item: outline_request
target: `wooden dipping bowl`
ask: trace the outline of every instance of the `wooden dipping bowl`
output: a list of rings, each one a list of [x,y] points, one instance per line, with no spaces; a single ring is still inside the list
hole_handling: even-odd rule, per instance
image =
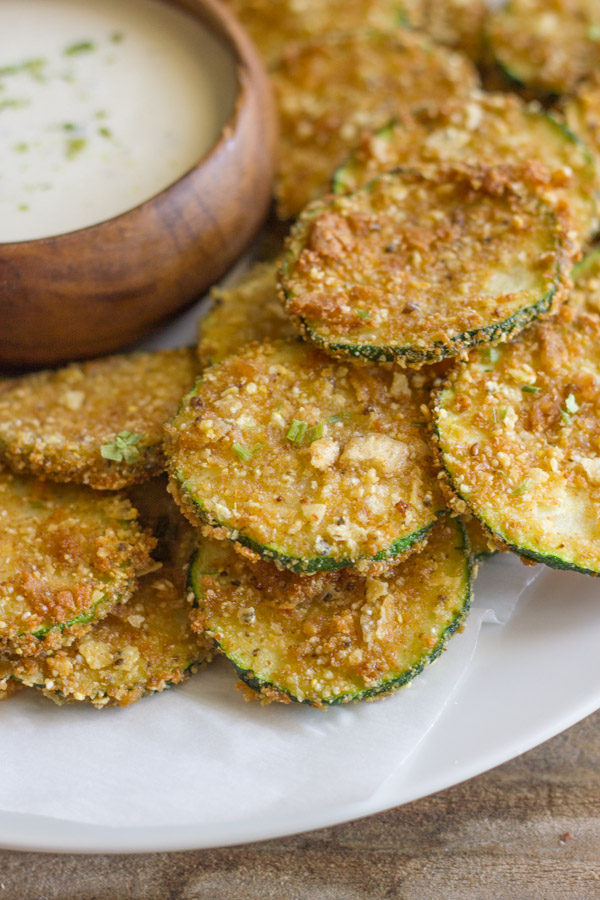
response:
[[[236,67],[238,93],[234,109],[216,144],[189,172],[156,196],[127,212],[99,224],[61,235],[36,240],[0,244],[0,370],[52,364],[105,354],[136,341],[196,299],[228,270],[254,237],[265,216],[270,202],[276,142],[276,114],[267,75],[254,47],[234,16],[217,0],[163,0],[197,18],[229,47]]]

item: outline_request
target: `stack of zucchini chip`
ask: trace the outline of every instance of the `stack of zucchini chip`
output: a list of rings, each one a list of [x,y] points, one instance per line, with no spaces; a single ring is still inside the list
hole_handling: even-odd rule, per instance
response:
[[[263,234],[261,260],[232,288],[215,290],[195,348],[118,356],[0,381],[0,700],[24,685],[56,701],[124,706],[183,681],[218,653],[232,662],[245,698],[325,707],[390,695],[437,658],[467,617],[477,567],[496,550],[516,552],[524,561],[600,574],[600,261],[598,204],[600,25],[583,0],[514,0],[492,14],[477,0],[376,0],[364,3],[228,0],[256,38],[269,67],[280,113],[281,135],[272,229]],[[490,84],[490,58],[513,92],[482,91],[476,63]]]

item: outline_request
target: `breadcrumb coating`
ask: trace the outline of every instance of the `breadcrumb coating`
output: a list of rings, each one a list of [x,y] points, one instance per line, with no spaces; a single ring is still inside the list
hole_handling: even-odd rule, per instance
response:
[[[463,52],[474,62],[480,62],[484,54],[484,33],[488,10],[485,0],[403,0],[402,9],[410,25],[426,32],[436,42]]]
[[[281,129],[276,197],[279,216],[284,219],[297,215],[304,206],[327,191],[334,172],[365,134],[382,127],[393,117],[414,109],[439,107],[452,98],[465,97],[479,84],[475,70],[465,57],[431,43],[423,36],[405,29],[393,34],[362,32],[334,36],[300,47],[290,48],[272,75],[278,103]]]
[[[92,623],[106,615],[112,606],[127,601],[135,588],[136,577],[148,568],[155,540],[140,530],[136,511],[124,496],[117,494],[101,494],[81,486],[67,486],[40,482],[6,473],[0,473],[0,647],[3,652],[31,655],[59,646],[72,637],[90,630]]]
[[[296,571],[343,568],[363,560],[386,559],[405,551],[425,535],[442,508],[425,435],[428,392],[427,376],[419,374],[409,376],[381,367],[354,367],[339,363],[302,342],[278,342],[247,346],[241,353],[207,369],[167,429],[166,451],[169,459],[170,489],[188,518],[218,538],[227,538]]]
[[[289,43],[304,43],[321,38],[328,33],[363,28],[369,28],[387,31],[400,27],[401,21],[400,5],[398,0],[354,0],[350,3],[344,0],[258,0],[225,0],[245,26],[268,66],[274,66],[279,60]]]
[[[15,471],[63,482],[83,483],[100,490],[115,490],[154,477],[164,470],[162,432],[164,424],[175,413],[179,401],[194,383],[199,365],[192,348],[127,354],[70,365],[60,369],[38,372],[14,379],[0,391],[0,459]]]
[[[292,320],[285,314],[278,296],[277,279],[277,267],[275,263],[256,264],[232,289],[216,289],[212,292],[213,306],[207,316],[200,320],[198,351],[201,363],[205,366],[220,361],[233,354],[249,343],[266,339],[289,338],[296,336],[297,332]]]
[[[470,568],[462,530],[456,518],[437,523],[426,546],[382,577],[363,577],[349,571],[314,575],[308,578],[277,570],[269,563],[248,564],[226,544],[202,541],[191,570],[197,608],[193,612],[193,627],[209,635],[236,668],[241,678],[264,702],[296,700],[317,707],[386,695],[410,681],[440,653],[447,639],[460,625],[470,602]]]
[[[505,7],[489,15],[487,34],[493,56],[508,75],[540,95],[564,94],[574,90],[581,80],[600,66],[600,45],[599,40],[600,14],[596,4],[587,0],[511,0]]]
[[[553,310],[564,298],[575,247],[570,243],[561,215],[523,183],[524,171],[510,168],[448,168],[433,171],[401,170],[379,177],[354,194],[317,201],[306,209],[293,229],[281,264],[280,283],[288,312],[297,318],[307,337],[332,353],[380,361],[398,359],[402,364],[416,365],[459,354],[472,345],[506,340],[540,315]]]
[[[336,173],[334,181],[336,192],[352,192],[364,186],[375,177],[398,167],[462,164],[488,166],[542,164],[548,171],[547,183],[539,188],[546,200],[554,205],[564,204],[568,207],[578,239],[582,242],[598,229],[598,206],[596,192],[598,173],[589,151],[557,120],[535,103],[527,104],[517,96],[504,94],[487,94],[477,91],[468,99],[448,104],[442,109],[417,111],[366,137]]]
[[[440,392],[436,405],[435,420],[441,462],[456,496],[454,502],[458,510],[470,509],[499,540],[523,556],[559,568],[572,568],[591,573],[600,573],[600,421],[597,414],[600,403],[600,315],[574,311],[566,305],[557,318],[532,327],[515,342],[494,349],[494,355],[475,350]]]

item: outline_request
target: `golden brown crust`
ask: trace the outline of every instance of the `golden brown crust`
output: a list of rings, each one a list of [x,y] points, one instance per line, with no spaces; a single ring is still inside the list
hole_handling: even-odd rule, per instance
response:
[[[291,319],[285,314],[278,296],[275,262],[255,265],[233,288],[215,289],[212,293],[213,305],[208,315],[200,320],[198,351],[201,363],[205,366],[220,361],[235,353],[246,344],[265,339],[290,338],[297,334]]]
[[[463,52],[474,62],[480,62],[484,54],[484,33],[488,10],[485,0],[403,0],[403,10],[411,26],[424,30],[436,42]]]
[[[192,523],[208,522],[217,538],[229,538],[290,567],[320,565],[337,567],[392,552],[395,545],[420,533],[432,524],[440,505],[422,429],[428,384],[426,375],[407,376],[381,367],[350,368],[299,342],[278,342],[251,346],[206,371],[167,430],[166,446],[170,470],[170,489]]]
[[[449,520],[435,524],[428,545],[380,578],[362,577],[348,570],[305,577],[275,570],[271,563],[247,564],[226,544],[201,541],[191,576],[198,607],[192,611],[193,628],[210,636],[237,668],[251,690],[258,693],[263,702],[289,702],[290,698],[322,708],[325,704],[385,695],[417,675],[429,657],[437,655],[447,635],[457,628],[469,598],[469,569],[457,522]]]
[[[393,117],[411,109],[439,106],[453,98],[465,97],[477,86],[478,80],[474,69],[464,57],[430,43],[423,36],[407,31],[400,31],[396,34],[356,33],[333,37],[310,45],[290,49],[273,74],[280,114],[281,132],[276,196],[280,218],[288,218],[297,214],[308,202],[325,193],[335,170],[366,133],[382,127]]]
[[[75,363],[58,370],[39,372],[15,379],[0,392],[0,456],[13,470],[63,482],[78,482],[103,490],[112,490],[149,479],[163,471],[162,432],[164,424],[175,412],[180,398],[193,384],[198,367],[193,350],[188,348],[116,356],[83,363]],[[103,458],[102,447],[118,444],[117,436],[124,432],[138,437],[124,456],[115,448],[120,459]]]
[[[387,31],[399,27],[400,16],[398,0],[352,0],[352,4],[344,0],[275,0],[227,0],[228,4],[240,18],[268,65],[272,66],[278,62],[289,43],[304,43],[342,29],[347,31],[357,28],[369,28]]]
[[[526,104],[518,96],[503,94],[487,94],[477,91],[465,100],[434,110],[418,110],[374,134],[367,135],[336,174],[335,187],[338,192],[351,192],[362,187],[378,175],[399,167],[448,165],[456,163],[481,166],[542,164],[548,171],[548,182],[539,186],[545,198],[554,205],[566,204],[570,211],[574,227],[581,241],[587,240],[598,226],[598,211],[594,190],[597,180],[596,167],[587,150],[569,134],[561,123],[554,119],[536,103]]]
[[[558,318],[532,327],[516,342],[497,348],[492,359],[475,350],[467,363],[459,367],[437,400],[436,422],[442,463],[452,486],[459,496],[454,506],[459,510],[470,509],[498,538],[521,554],[560,567],[570,567],[592,572],[600,572],[600,534],[597,524],[600,518],[600,423],[596,414],[600,400],[600,315],[564,307]]]
[[[86,487],[55,485],[5,473],[0,475],[0,515],[2,519],[0,538],[0,646],[18,654],[32,655],[61,645],[73,637],[89,630],[92,621],[106,615],[112,606],[129,598],[135,586],[136,576],[148,568],[154,540],[140,531],[136,512],[125,497],[117,494],[96,494]]]
[[[575,248],[568,239],[568,222],[528,187],[535,178],[544,181],[546,172],[533,169],[448,167],[431,172],[404,170],[380,177],[355,194],[316,201],[302,215],[293,229],[281,267],[280,282],[288,311],[298,319],[308,337],[331,352],[380,360],[396,359],[411,366],[457,354],[477,343],[502,341],[525,326],[534,317],[557,307],[564,299]]]
[[[211,657],[210,642],[190,629],[187,583],[188,564],[196,543],[196,533],[181,515],[166,490],[166,479],[160,478],[131,490],[131,494],[141,510],[140,517],[142,524],[153,533],[157,540],[152,571],[141,578],[136,592],[126,605],[118,605],[87,634],[68,646],[35,658],[13,662],[13,675],[27,685],[38,688],[56,702],[89,701],[99,708],[112,705],[127,706],[148,694],[159,692],[172,685],[181,683]]]
[[[600,66],[599,19],[595,4],[576,0],[510,0],[506,7],[490,16],[487,31],[492,51],[496,59],[508,73],[529,88],[542,94],[562,94],[573,90],[580,80]]]

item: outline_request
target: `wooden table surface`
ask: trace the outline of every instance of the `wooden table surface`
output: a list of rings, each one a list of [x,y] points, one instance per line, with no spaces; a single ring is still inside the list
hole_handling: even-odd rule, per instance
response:
[[[0,900],[593,900],[600,897],[600,711],[563,734],[519,758],[470,781],[430,797],[363,820],[294,837],[231,848],[180,853],[122,856],[67,856],[0,852]]]

